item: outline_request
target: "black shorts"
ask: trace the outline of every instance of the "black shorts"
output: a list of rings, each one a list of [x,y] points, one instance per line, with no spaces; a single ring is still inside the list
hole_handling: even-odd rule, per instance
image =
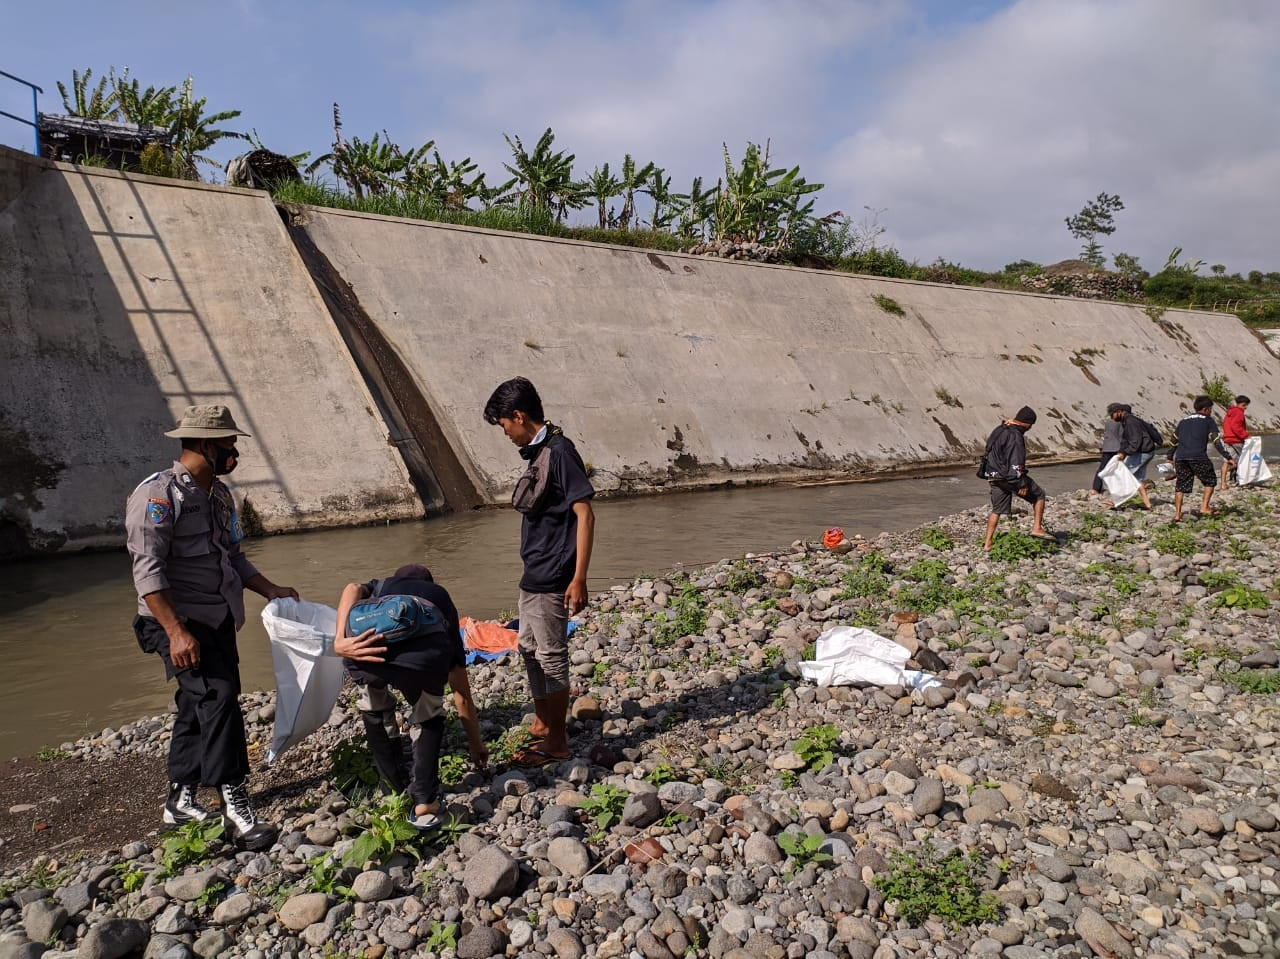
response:
[[[1207,459],[1190,459],[1174,461],[1176,475],[1175,492],[1186,494],[1192,492],[1194,479],[1199,479],[1203,486],[1209,488],[1215,487],[1217,482],[1217,475],[1211,461]]]
[[[1012,500],[1015,495],[1029,503],[1035,503],[1046,498],[1044,490],[1029,476],[1020,481],[995,480],[990,483],[991,512],[997,514],[1010,515],[1012,511]]]

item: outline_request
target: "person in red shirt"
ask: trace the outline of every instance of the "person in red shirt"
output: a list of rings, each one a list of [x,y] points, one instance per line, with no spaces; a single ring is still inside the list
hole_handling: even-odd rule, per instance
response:
[[[1223,442],[1234,455],[1234,463],[1241,462],[1243,442],[1251,436],[1246,427],[1245,412],[1250,402],[1250,398],[1244,395],[1235,396],[1235,404],[1228,408],[1224,416],[1222,438]],[[1222,484],[1225,488],[1229,483],[1232,460],[1224,460],[1221,468]]]

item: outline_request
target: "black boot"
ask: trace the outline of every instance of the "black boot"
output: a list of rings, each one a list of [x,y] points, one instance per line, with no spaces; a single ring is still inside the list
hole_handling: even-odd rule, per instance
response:
[[[361,714],[369,747],[384,787],[392,792],[401,793],[408,788],[410,779],[404,746],[399,731],[394,710],[362,710]]]

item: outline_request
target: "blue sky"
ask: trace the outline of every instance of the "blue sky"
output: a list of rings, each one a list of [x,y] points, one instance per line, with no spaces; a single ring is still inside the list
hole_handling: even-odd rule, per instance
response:
[[[1280,270],[1280,53],[1280,5],[1267,0],[927,0],[633,0],[614,3],[501,0],[320,2],[234,0],[198,5],[121,0],[111,3],[28,4],[6,12],[0,68],[43,86],[42,108],[58,111],[57,80],[69,81],[72,68],[128,67],[145,84],[177,84],[190,73],[212,109],[240,108],[236,129],[256,128],[266,145],[281,152],[325,151],[332,139],[331,103],[341,103],[345,133],[366,138],[383,129],[405,147],[434,139],[446,159],[474,158],[497,181],[506,155],[504,131],[531,143],[549,125],[560,147],[575,153],[577,174],[628,153],[663,165],[680,191],[698,174],[713,182],[721,167],[721,143],[738,158],[746,141],[771,139],[774,159],[823,184],[818,213],[841,210],[858,220],[877,209],[886,242],[910,259],[996,268],[1021,257],[1051,263],[1078,252],[1062,221],[1101,191],[1120,194],[1126,207],[1104,249],[1134,253],[1153,271],[1176,244],[1189,256],[1237,270]],[[24,88],[0,81],[0,109],[25,115],[31,104]],[[29,149],[29,129],[0,118],[0,142]],[[214,154],[223,161],[238,150],[229,142]]]

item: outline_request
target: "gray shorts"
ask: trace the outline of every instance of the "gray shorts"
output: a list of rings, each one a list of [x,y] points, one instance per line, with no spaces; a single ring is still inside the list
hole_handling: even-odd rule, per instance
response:
[[[570,683],[567,628],[568,614],[563,593],[532,593],[521,590],[519,597],[519,615],[518,648],[525,661],[532,699],[544,699],[549,694],[569,688]]]

